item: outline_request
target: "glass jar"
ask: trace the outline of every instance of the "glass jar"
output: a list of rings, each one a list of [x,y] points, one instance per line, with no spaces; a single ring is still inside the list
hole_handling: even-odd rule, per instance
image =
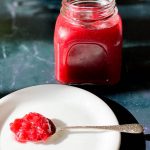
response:
[[[120,79],[121,65],[122,38],[122,23],[121,18],[118,14],[118,10],[116,6],[115,0],[63,0],[61,10],[56,22],[54,38],[55,64],[55,74],[56,78],[60,83],[67,84],[93,84],[106,85],[104,84],[112,85],[117,83]]]

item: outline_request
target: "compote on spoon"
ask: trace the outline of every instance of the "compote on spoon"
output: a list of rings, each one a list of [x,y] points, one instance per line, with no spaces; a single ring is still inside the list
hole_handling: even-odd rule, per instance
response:
[[[30,141],[31,142],[41,142],[41,141],[45,142],[46,140],[57,132],[59,131],[73,129],[85,129],[110,130],[127,133],[137,134],[142,133],[144,129],[143,128],[140,124],[126,124],[122,125],[98,126],[67,126],[59,128],[57,128],[51,120],[38,113],[32,112],[30,113],[25,115],[23,118],[19,119],[15,119],[13,123],[10,123],[10,127],[11,131],[15,134],[15,139],[20,142],[24,142],[23,143]]]

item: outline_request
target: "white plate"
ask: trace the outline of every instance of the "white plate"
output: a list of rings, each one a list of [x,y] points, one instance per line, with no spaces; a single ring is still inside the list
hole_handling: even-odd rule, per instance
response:
[[[68,126],[73,125],[108,125],[119,124],[114,114],[110,108],[101,99],[87,91],[75,87],[63,85],[49,84],[51,85],[43,85],[26,88],[15,92],[6,96],[0,100],[0,150],[118,150],[120,145],[120,133],[113,131],[102,131],[98,132],[92,131],[74,131],[70,132],[58,133],[61,135],[56,135],[48,140],[47,143],[43,144],[42,143],[38,144],[27,142],[29,143],[23,144],[15,141],[13,135],[9,129],[9,125],[15,118],[19,118],[30,112],[38,112],[51,119],[53,119],[54,123],[58,126],[64,125],[64,124]]]

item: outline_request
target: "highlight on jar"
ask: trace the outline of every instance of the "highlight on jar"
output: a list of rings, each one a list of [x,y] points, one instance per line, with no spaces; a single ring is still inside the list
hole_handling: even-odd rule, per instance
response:
[[[63,0],[59,15],[57,19],[55,27],[54,40],[55,66],[55,77],[57,81],[63,84],[88,84],[109,85],[113,85],[119,82],[120,78],[121,71],[122,57],[122,40],[123,42],[122,33],[122,21],[117,8],[115,0]]]

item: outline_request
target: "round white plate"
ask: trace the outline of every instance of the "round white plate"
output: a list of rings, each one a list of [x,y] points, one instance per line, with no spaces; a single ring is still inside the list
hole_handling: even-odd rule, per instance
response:
[[[75,87],[64,85],[50,84],[46,85],[35,86],[23,89],[15,92],[6,96],[0,100],[0,150],[118,150],[120,145],[120,133],[113,131],[100,131],[98,132],[94,130],[92,131],[80,130],[68,131],[61,133],[59,133],[52,137],[44,144],[40,143],[20,143],[15,140],[13,134],[10,130],[9,125],[15,118],[19,118],[30,112],[36,112],[40,113],[46,117],[52,119],[53,121],[58,127],[66,125],[68,126],[75,125],[113,125],[119,124],[114,114],[107,104],[102,101],[101,99],[87,91]]]

